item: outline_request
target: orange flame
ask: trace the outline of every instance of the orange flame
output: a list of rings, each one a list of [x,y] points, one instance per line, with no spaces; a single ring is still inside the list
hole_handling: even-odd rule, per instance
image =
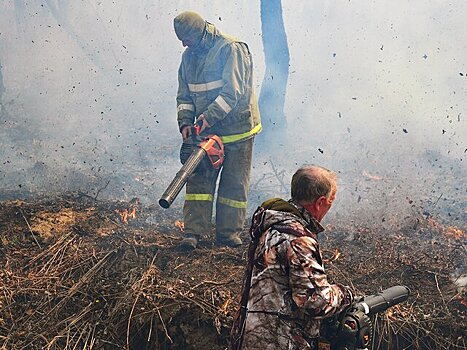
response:
[[[363,170],[362,175],[370,179],[375,180],[382,180],[383,178],[383,177],[370,174],[368,172],[364,171]]]
[[[134,219],[136,218],[136,208],[134,207],[132,207],[130,211],[127,209],[125,209],[122,211],[115,209],[115,212],[120,215],[121,219],[123,223],[128,224],[128,220],[129,218]]]
[[[336,249],[333,257],[332,257],[330,261],[334,261],[338,259],[341,255],[341,252],[337,249]]]
[[[326,263],[330,263],[337,260],[342,254],[338,249],[335,249],[335,251],[332,256],[328,259],[324,259],[322,260]]]
[[[454,226],[450,226],[446,228],[444,233],[448,238],[452,237],[456,240],[460,240],[465,237],[465,233],[461,230],[458,228]]]
[[[180,221],[181,220],[176,220],[175,222],[175,226],[179,228],[181,232],[182,231],[183,233],[184,229],[184,222]]]
[[[437,230],[441,233],[445,235],[448,239],[452,238],[455,240],[460,240],[464,238],[465,238],[465,233],[460,229],[455,226],[444,227],[444,226],[435,220],[429,217],[428,221],[428,225]]]

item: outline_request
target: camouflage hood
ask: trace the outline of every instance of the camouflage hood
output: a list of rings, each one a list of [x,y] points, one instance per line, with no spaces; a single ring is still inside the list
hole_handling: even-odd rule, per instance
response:
[[[286,232],[296,236],[307,236],[312,233],[316,234],[325,231],[323,227],[305,208],[291,200],[287,201],[279,198],[272,198],[262,204],[256,211],[253,216],[250,231],[250,235],[253,240],[258,239],[262,234],[272,227],[282,232]],[[296,225],[291,225],[290,222],[296,222]]]

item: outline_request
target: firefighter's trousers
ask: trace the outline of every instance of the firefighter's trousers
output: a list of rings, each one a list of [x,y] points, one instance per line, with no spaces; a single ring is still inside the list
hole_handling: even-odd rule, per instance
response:
[[[213,169],[193,173],[187,181],[185,201],[183,211],[186,234],[203,235],[210,232],[213,204],[217,180],[220,174],[216,203],[216,239],[230,238],[242,231],[247,208],[247,201],[251,168],[252,152],[254,138],[224,145],[225,156],[222,168],[218,170]]]

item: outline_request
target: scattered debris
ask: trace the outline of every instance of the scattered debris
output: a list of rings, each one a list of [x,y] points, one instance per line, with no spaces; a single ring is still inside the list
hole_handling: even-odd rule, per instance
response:
[[[0,202],[0,263],[4,266],[0,273],[0,349],[91,349],[196,349],[217,350],[226,349],[229,330],[235,311],[246,262],[246,244],[238,248],[219,248],[214,246],[213,232],[206,232],[200,243],[200,248],[188,254],[177,251],[176,245],[182,237],[183,223],[174,216],[175,211],[165,211],[157,206],[142,206],[137,199],[128,202],[100,201],[80,193],[70,193],[59,197]],[[412,295],[407,303],[397,305],[376,320],[375,331],[376,349],[404,349],[465,349],[465,271],[458,272],[465,262],[465,228],[444,225],[434,219],[419,217],[419,225],[375,231],[354,223],[336,221],[320,238],[329,278],[352,286],[358,295],[374,293],[392,285],[405,284],[411,289]],[[131,212],[134,207],[137,214],[125,223],[114,215],[116,210]],[[36,244],[30,229],[40,245]],[[247,231],[241,234],[247,240]]]

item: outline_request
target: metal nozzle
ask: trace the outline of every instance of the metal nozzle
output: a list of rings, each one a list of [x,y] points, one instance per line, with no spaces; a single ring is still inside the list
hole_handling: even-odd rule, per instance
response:
[[[166,190],[163,194],[159,201],[159,205],[165,209],[169,208],[183,187],[186,183],[189,177],[195,170],[204,157],[206,153],[205,149],[199,148],[193,152],[179,171]]]

